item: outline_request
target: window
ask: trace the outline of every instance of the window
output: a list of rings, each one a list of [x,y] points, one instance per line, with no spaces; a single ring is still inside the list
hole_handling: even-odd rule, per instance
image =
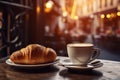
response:
[[[99,8],[102,8],[102,0],[99,0],[98,5],[99,3]]]
[[[110,5],[113,6],[113,0],[110,0]]]
[[[107,7],[107,0],[105,0],[105,7]]]

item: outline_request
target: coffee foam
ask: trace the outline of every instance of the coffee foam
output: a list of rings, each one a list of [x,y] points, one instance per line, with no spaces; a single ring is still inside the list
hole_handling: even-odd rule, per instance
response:
[[[70,43],[72,44],[68,44],[67,46],[72,47],[92,47],[94,45],[90,43]]]

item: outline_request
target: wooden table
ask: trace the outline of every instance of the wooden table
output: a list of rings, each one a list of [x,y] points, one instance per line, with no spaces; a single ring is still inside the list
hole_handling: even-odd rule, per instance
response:
[[[80,72],[72,72],[70,71],[66,68],[62,66],[58,66],[58,64],[53,65],[55,66],[50,66],[42,69],[30,70],[26,70],[16,69],[9,66],[3,61],[0,62],[0,80],[120,80],[120,62],[115,61],[103,60],[100,59],[101,62],[105,64],[103,66],[99,68],[95,68],[94,70],[82,72],[78,71]],[[66,57],[60,57],[59,56],[60,60],[68,58]]]

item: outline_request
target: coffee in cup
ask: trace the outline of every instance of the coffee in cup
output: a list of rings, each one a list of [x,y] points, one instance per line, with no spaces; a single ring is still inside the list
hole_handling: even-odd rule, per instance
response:
[[[67,48],[68,56],[73,64],[86,65],[90,62],[94,60],[98,57],[100,53],[99,49],[93,47],[95,46],[91,43],[69,43],[71,44],[67,44]]]

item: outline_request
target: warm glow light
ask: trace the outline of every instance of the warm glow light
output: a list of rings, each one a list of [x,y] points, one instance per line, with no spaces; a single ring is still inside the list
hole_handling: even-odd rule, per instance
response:
[[[78,16],[74,16],[74,19],[77,20],[78,20]]]
[[[45,12],[50,12],[52,10],[53,6],[53,2],[52,1],[48,1],[45,5]]]
[[[120,16],[120,12],[117,12],[117,16]]]
[[[112,16],[109,14],[107,14],[106,17],[109,18]]]
[[[105,18],[105,15],[103,14],[102,13],[100,17],[102,18]]]
[[[40,13],[40,6],[37,6],[36,8],[36,12],[39,13]]]
[[[62,17],[66,17],[68,14],[65,10],[62,15],[64,16]]]
[[[111,13],[111,17],[115,17],[115,14],[113,13]]]
[[[72,9],[71,18],[74,18],[76,10],[77,0],[74,0],[73,6]]]
[[[46,8],[52,8],[53,6],[53,2],[52,1],[48,1],[45,5]]]

